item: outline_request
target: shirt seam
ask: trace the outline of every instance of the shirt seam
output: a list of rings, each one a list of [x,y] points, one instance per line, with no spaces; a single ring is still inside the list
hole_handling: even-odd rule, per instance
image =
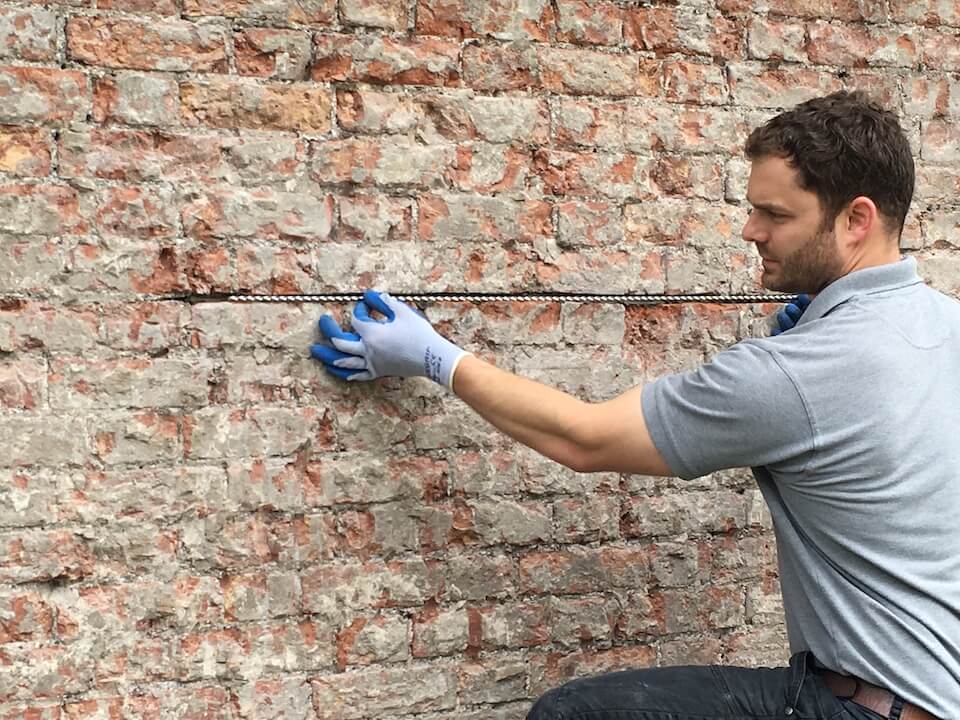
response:
[[[819,436],[818,427],[811,410],[810,404],[805,394],[802,390],[799,381],[788,369],[779,354],[770,349],[760,346],[760,349],[769,354],[777,366],[790,382],[801,401],[807,420],[811,436],[811,448],[804,466],[799,470],[799,474],[806,474],[813,457],[820,450],[818,440]]]

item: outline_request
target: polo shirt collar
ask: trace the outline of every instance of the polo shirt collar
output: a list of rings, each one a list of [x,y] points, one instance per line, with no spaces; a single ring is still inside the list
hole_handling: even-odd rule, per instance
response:
[[[824,316],[839,305],[856,296],[895,289],[923,282],[917,272],[917,263],[914,257],[908,256],[895,263],[889,263],[852,272],[832,282],[814,298],[797,323],[798,325],[815,320]]]

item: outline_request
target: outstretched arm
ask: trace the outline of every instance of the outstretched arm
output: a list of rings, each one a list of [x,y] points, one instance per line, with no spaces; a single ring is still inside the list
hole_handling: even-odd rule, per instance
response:
[[[580,472],[612,471],[661,475],[672,474],[650,439],[641,406],[640,387],[607,402],[592,404],[537,382],[506,372],[473,356],[439,335],[426,318],[409,306],[385,294],[367,291],[352,313],[351,322],[356,333],[344,332],[330,315],[320,319],[321,332],[332,346],[315,344],[310,351],[334,375],[355,382],[385,376],[426,376],[444,385],[499,430],[548,457]],[[378,321],[369,312],[378,311],[386,319]]]

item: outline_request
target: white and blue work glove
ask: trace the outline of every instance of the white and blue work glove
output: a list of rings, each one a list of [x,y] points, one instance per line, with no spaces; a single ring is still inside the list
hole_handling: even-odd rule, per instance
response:
[[[311,345],[311,356],[323,363],[326,370],[337,377],[351,381],[366,381],[388,376],[405,377],[424,376],[441,384],[452,391],[453,376],[457,366],[464,356],[471,354],[439,335],[424,316],[415,309],[385,293],[367,290],[354,308],[351,321],[355,333],[344,332],[331,315],[325,313],[318,322],[323,336],[333,347],[322,344]],[[370,316],[371,310],[381,313],[386,319],[381,321]]]
[[[776,325],[771,332],[771,336],[776,336],[794,327],[812,300],[806,293],[801,293],[795,297],[792,301],[784,306],[776,315]]]

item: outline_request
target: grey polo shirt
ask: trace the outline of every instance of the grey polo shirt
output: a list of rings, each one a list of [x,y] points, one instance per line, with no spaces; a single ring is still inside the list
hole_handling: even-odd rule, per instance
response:
[[[794,328],[776,337],[742,340],[695,371],[661,378],[642,389],[642,409],[654,443],[675,475],[689,479],[723,468],[750,466],[770,509],[777,539],[783,599],[791,651],[811,650],[824,666],[888,688],[942,718],[960,718],[960,392],[960,303],[927,287],[917,275],[915,259],[852,272],[829,285],[813,301]]]

